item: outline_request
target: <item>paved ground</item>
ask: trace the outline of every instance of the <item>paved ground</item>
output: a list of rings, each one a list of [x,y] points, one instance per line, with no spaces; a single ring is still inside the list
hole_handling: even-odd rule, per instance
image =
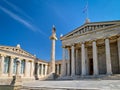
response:
[[[23,86],[25,87],[40,88],[45,88],[43,87],[50,88],[58,88],[54,90],[56,90],[60,89],[61,90],[60,88],[66,88],[71,89],[69,88],[74,89],[80,89],[78,90],[83,89],[89,89],[87,90],[91,89],[95,89],[106,90],[120,90],[120,80],[79,80],[65,81],[37,81],[39,80],[27,83],[24,83]]]

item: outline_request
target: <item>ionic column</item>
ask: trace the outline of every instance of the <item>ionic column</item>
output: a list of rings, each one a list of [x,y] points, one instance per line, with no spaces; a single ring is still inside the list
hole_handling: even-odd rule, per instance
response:
[[[48,66],[46,64],[45,66],[45,77],[47,74],[47,72],[48,68],[47,70]]]
[[[2,76],[4,68],[4,60],[5,56],[3,55],[1,55],[0,58],[0,76]]]
[[[57,64],[57,73],[59,76],[59,64]]]
[[[41,64],[41,76],[43,76],[43,65],[45,64]]]
[[[78,74],[77,70],[78,72],[78,49],[76,49],[76,53],[75,62],[75,74]]]
[[[71,50],[72,50],[71,53],[71,60],[72,68],[71,75],[74,76],[75,74],[75,57],[74,54],[75,56],[74,52],[75,54],[74,50],[74,48],[75,50],[74,45],[72,45]]]
[[[40,69],[39,71],[40,67],[38,62],[37,64],[37,76],[39,79],[39,73]]]
[[[20,74],[21,66],[20,68],[21,64],[20,66],[21,62],[19,59],[18,59],[16,63],[17,64],[16,71],[16,76],[19,76]]]
[[[9,66],[9,72],[8,76],[11,77],[13,74],[13,65],[14,57],[11,57],[11,58]]]
[[[94,75],[98,75],[98,61],[97,50],[96,41],[93,41],[92,45],[93,47],[93,65]]]
[[[63,54],[62,67],[62,76],[65,76],[66,74],[66,68],[65,57],[66,57],[65,54],[65,48],[63,48]]]
[[[24,75],[26,78],[27,74],[27,60],[25,58],[25,71]]]
[[[70,48],[68,48],[68,60],[67,64],[68,62],[67,69],[68,67],[67,71],[67,74],[69,77],[70,73]]]
[[[120,72],[120,36],[117,40],[118,47],[118,51],[119,61],[119,74]]]
[[[88,55],[88,50],[86,46],[85,51],[85,55],[86,67],[86,75],[89,75],[89,68]]]
[[[32,60],[31,65],[31,69],[30,76],[32,77],[34,73],[34,64]]]
[[[106,39],[105,40],[105,44],[106,56],[106,60],[107,72],[108,76],[110,74],[112,74],[112,70],[111,61],[110,48],[110,43],[108,38]]]
[[[85,47],[84,43],[82,43],[81,48],[81,59],[82,63],[81,61],[82,65],[82,71],[81,75],[83,76],[86,75],[86,70],[85,57]]]

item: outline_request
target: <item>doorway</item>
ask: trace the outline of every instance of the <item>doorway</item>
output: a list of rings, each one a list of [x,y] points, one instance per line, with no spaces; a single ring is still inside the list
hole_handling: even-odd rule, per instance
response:
[[[93,75],[93,59],[89,59],[89,75]]]

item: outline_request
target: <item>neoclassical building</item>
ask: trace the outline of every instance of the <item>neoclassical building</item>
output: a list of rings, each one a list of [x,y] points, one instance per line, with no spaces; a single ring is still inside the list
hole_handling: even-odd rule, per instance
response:
[[[0,85],[1,83],[10,84],[11,82],[11,81],[16,74],[17,70],[18,69],[19,74],[21,77],[23,81],[33,80],[38,79],[47,79],[47,74],[48,76],[50,72],[49,70],[50,66],[50,62],[46,62],[45,60],[41,60],[37,58],[33,55],[27,52],[21,48],[19,44],[15,47],[9,46],[0,46]],[[61,62],[57,61],[55,63],[56,67],[57,65],[56,70],[56,72],[59,76],[61,73]],[[18,68],[17,68],[17,62],[18,60],[20,64]]]
[[[120,21],[113,21],[95,22],[89,22],[87,21],[86,23],[72,31],[65,35],[61,37],[62,45],[63,49],[62,72],[62,76],[74,76],[79,75],[77,76],[98,75],[107,75],[116,74],[120,74]]]

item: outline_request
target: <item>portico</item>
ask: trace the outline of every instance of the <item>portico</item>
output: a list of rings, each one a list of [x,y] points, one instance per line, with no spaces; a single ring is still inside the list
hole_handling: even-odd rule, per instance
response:
[[[67,52],[69,52],[63,57],[67,57],[67,58],[63,60],[67,60],[68,63],[67,64],[68,66],[66,69],[64,64],[63,66],[64,70],[65,70],[67,69],[68,73],[66,76],[69,75],[73,76],[76,75],[84,76],[89,75],[95,75],[93,76],[99,75],[103,75],[119,74],[120,72],[120,63],[119,65],[120,59],[120,52],[119,48],[120,48],[119,44],[120,40],[120,21],[115,21],[113,22],[103,22],[91,23],[87,23],[71,32],[66,35],[62,37],[61,36],[62,43]],[[65,71],[64,72],[61,73],[65,73]],[[64,54],[64,51],[63,52]]]

